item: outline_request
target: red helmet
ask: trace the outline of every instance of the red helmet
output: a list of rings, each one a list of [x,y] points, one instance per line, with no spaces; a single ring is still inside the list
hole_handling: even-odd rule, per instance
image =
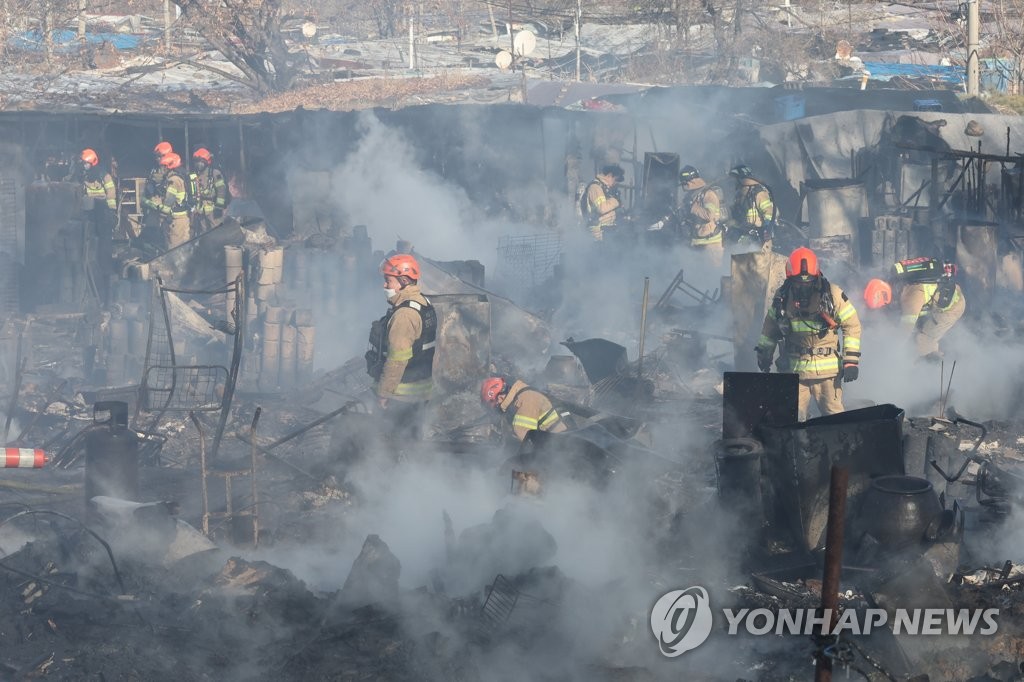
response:
[[[85,148],[81,153],[81,161],[93,167],[99,164],[99,158],[97,154],[94,150],[90,148]]]
[[[800,275],[817,276],[821,273],[818,267],[817,258],[813,251],[806,247],[801,247],[794,250],[789,257],[786,267],[786,276],[789,277]]]
[[[492,407],[496,407],[500,404],[502,395],[506,390],[506,383],[504,379],[500,377],[489,377],[482,382],[481,387],[481,402]]]
[[[380,266],[380,272],[384,275],[388,275],[398,277],[406,277],[417,282],[420,278],[420,269],[416,260],[412,255],[406,254],[395,254],[385,259]]]
[[[153,151],[155,155],[162,157],[174,151],[171,143],[165,141],[161,141],[155,146]]]
[[[193,158],[200,159],[204,161],[208,164],[212,164],[212,155],[210,151],[205,148],[199,147],[193,154]]]
[[[161,157],[159,164],[164,167],[170,169],[175,169],[181,166],[181,159],[179,155],[173,152],[171,152]]]
[[[884,280],[876,278],[869,281],[864,291],[864,297],[867,307],[871,309],[876,309],[881,308],[892,302],[892,290],[889,284]]]

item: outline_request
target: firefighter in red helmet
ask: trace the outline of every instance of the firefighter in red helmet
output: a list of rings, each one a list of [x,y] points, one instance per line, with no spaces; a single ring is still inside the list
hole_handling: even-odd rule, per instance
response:
[[[547,396],[520,380],[513,380],[503,377],[494,376],[484,380],[481,385],[481,400],[484,404],[501,412],[510,420],[514,435],[519,441],[523,441],[529,431],[537,430],[555,433],[563,432],[567,428],[560,415]]]
[[[188,200],[188,191],[179,154],[172,152],[162,156],[159,164],[165,171],[162,187],[163,192],[144,199],[143,205],[160,216],[160,226],[164,241],[164,249],[172,249],[190,240],[191,221]]]
[[[820,271],[816,255],[808,248],[802,247],[793,251],[787,262],[786,279],[776,292],[766,314],[760,338],[756,348],[758,366],[764,372],[769,372],[778,345],[780,370],[799,374],[799,419],[806,420],[810,400],[813,396],[823,416],[843,411],[841,383],[858,379],[861,342],[861,324],[854,306],[842,289],[828,281]]]
[[[432,371],[437,329],[436,313],[429,300],[419,291],[420,267],[413,255],[398,253],[388,257],[381,263],[380,272],[384,279],[384,289],[390,307],[387,313],[370,327],[370,348],[366,354],[368,374],[375,380],[378,405],[392,425],[390,436],[419,440],[423,408],[430,399],[433,386]]]
[[[96,286],[101,302],[106,303],[108,298],[109,283],[113,261],[113,233],[117,223],[117,204],[115,180],[111,172],[100,167],[100,157],[93,148],[85,148],[80,154],[82,189],[84,196],[84,212],[92,226],[97,242],[96,252],[97,270],[94,276]]]

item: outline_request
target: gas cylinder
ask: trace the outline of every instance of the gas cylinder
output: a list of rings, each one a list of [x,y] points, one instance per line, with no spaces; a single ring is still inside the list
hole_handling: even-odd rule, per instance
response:
[[[121,401],[102,401],[94,404],[94,422],[89,428],[85,441],[86,456],[85,479],[85,495],[87,503],[92,497],[101,495],[139,502],[138,459],[139,440],[136,432],[128,427],[128,403]]]

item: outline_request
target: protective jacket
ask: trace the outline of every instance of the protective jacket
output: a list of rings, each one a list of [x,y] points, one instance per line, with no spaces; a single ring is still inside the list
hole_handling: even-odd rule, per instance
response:
[[[420,291],[418,285],[411,284],[400,290],[390,302],[391,307],[387,314],[371,325],[370,348],[366,355],[367,371],[377,382],[377,393],[379,397],[411,402],[428,400],[432,391],[432,368],[436,342],[437,320],[435,311],[430,302]]]
[[[595,178],[587,186],[581,200],[581,208],[584,221],[592,236],[597,241],[602,240],[604,230],[615,226],[618,208],[610,209],[604,206],[609,199],[616,198],[611,188],[607,187],[601,180]]]
[[[736,220],[743,221],[747,226],[761,228],[767,223],[777,222],[779,215],[770,190],[764,185],[753,180],[748,180],[739,186],[734,201],[732,215]]]
[[[223,174],[218,168],[208,167],[200,171],[193,172],[196,201],[196,212],[202,215],[212,215],[215,210],[223,210],[227,204],[227,189]]]
[[[97,202],[105,202],[107,208],[114,210],[117,208],[115,184],[112,176],[109,172],[105,173],[94,167],[85,172],[83,184],[84,191],[87,198],[92,200],[93,205]]]
[[[908,328],[914,328],[920,319],[935,313],[949,313],[960,307],[961,313],[964,306],[964,299],[962,291],[959,285],[952,282],[910,284],[904,287],[900,295],[901,315],[901,324]]]
[[[555,433],[566,431],[566,426],[548,398],[542,393],[530,387],[521,380],[516,380],[508,391],[505,397],[499,405],[499,409],[510,418],[513,432],[517,439],[522,441],[530,430],[538,430]]]
[[[850,364],[858,365],[860,357],[861,325],[855,308],[842,289],[820,275],[813,286],[809,287],[801,294],[794,293],[792,278],[783,283],[776,293],[766,314],[757,348],[759,354],[773,355],[776,345],[780,345],[780,360],[785,370],[799,374],[801,380],[826,378],[838,376],[843,365]]]
[[[721,201],[719,188],[706,184],[689,192],[684,199],[684,221],[690,229],[691,246],[700,247],[723,243],[723,230],[720,222],[721,216]]]

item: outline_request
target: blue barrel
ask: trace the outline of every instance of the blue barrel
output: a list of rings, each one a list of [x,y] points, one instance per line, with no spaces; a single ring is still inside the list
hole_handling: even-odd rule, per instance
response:
[[[139,442],[136,432],[128,428],[128,403],[120,401],[103,401],[94,404],[94,424],[90,427],[85,439],[85,502],[96,496],[108,496],[126,500],[139,501],[138,451]]]

